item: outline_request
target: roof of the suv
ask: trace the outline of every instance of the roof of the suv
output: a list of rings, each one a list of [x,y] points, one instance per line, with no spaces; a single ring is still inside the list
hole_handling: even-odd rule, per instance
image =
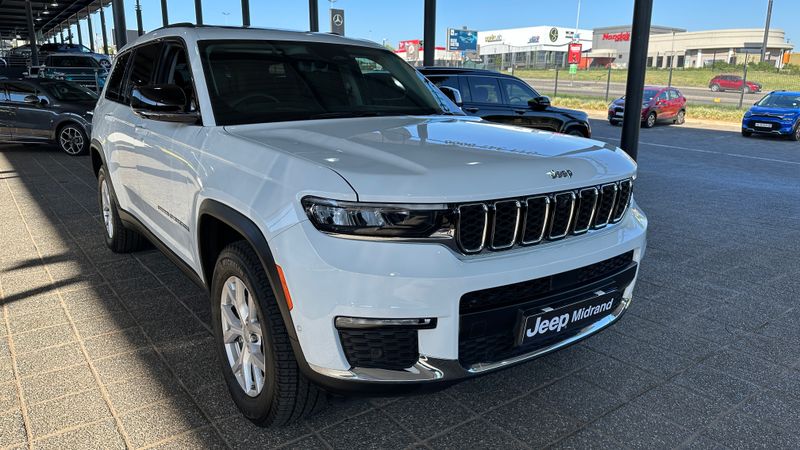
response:
[[[490,70],[473,68],[447,67],[423,67],[418,69],[422,73],[428,75],[434,75],[438,74],[443,75],[447,74],[476,75],[491,76],[511,78],[516,78],[514,76]]]
[[[364,46],[383,48],[380,44],[367,40],[347,38],[335,34],[312,32],[246,27],[219,26],[205,25],[199,26],[191,24],[175,24],[158,29],[146,34],[127,44],[124,49],[137,44],[156,39],[173,36],[183,37],[187,42],[194,42],[202,40],[264,40],[316,42]]]

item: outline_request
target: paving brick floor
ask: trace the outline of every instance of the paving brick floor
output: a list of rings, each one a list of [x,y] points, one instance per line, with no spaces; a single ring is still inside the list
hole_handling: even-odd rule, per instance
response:
[[[120,256],[105,249],[88,158],[71,158],[49,148],[0,146],[0,448],[225,448],[363,448],[474,448],[491,447],[514,448],[800,448],[800,225],[800,145],[792,142],[743,138],[732,132],[661,127],[642,131],[641,168],[635,195],[650,218],[649,246],[632,310],[614,327],[572,348],[508,370],[469,381],[437,393],[405,398],[336,399],[323,413],[285,429],[256,429],[236,413],[219,374],[209,330],[209,308],[205,296],[155,250]],[[616,144],[619,130],[596,122],[595,135]]]

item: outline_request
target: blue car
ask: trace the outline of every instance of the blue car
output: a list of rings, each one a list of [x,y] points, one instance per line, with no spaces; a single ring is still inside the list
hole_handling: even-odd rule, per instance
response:
[[[793,141],[800,141],[800,92],[780,91],[773,91],[765,96],[745,113],[742,122],[742,135],[748,137],[755,133],[789,136]]]

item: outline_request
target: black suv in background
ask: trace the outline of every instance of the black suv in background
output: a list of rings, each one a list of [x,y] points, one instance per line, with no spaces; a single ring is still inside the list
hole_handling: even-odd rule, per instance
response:
[[[549,98],[538,93],[525,82],[514,76],[486,70],[476,69],[435,67],[426,67],[418,70],[453,100],[466,114],[480,117],[488,121],[539,129],[584,137],[591,137],[591,130],[586,113],[580,111],[558,108],[550,105]]]

